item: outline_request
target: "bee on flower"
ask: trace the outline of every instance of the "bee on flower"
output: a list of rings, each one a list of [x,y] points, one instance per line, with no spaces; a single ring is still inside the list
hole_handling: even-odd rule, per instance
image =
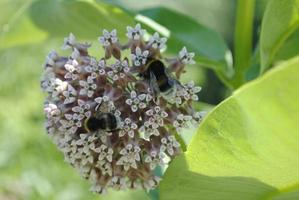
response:
[[[44,106],[46,121],[46,129],[50,136],[64,155],[66,161],[79,171],[82,177],[91,181],[93,192],[104,193],[110,188],[120,190],[142,188],[148,191],[157,187],[161,178],[155,175],[154,171],[157,166],[164,166],[182,151],[175,135],[192,124],[202,121],[203,114],[192,108],[192,102],[198,100],[197,94],[201,89],[192,82],[181,84],[180,75],[185,72],[185,65],[194,64],[194,53],[188,51],[184,46],[176,58],[164,58],[161,50],[165,50],[167,39],[155,32],[147,42],[143,37],[146,31],[138,23],[134,27],[128,26],[127,31],[128,42],[122,45],[118,38],[116,29],[109,31],[104,29],[98,40],[106,53],[98,58],[89,55],[88,49],[92,44],[78,42],[74,34],[70,34],[64,41],[63,49],[70,51],[68,56],[60,56],[53,50],[47,55],[41,85],[42,89],[47,95]],[[125,57],[123,52],[129,50],[131,56]]]

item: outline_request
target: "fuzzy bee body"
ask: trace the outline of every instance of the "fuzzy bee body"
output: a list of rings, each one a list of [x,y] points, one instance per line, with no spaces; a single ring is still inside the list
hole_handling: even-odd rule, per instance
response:
[[[153,92],[154,92],[156,96],[160,95],[166,99],[170,100],[174,97],[177,90],[177,89],[181,84],[169,74],[163,62],[157,59],[153,59],[148,62],[146,70],[143,75],[144,78],[149,81],[149,84]]]
[[[119,128],[120,121],[119,117],[115,115],[111,112],[102,112],[103,109],[100,109],[102,104],[101,104],[97,110],[96,108],[96,112],[95,115],[90,117],[86,119],[84,125],[85,125],[85,129],[89,132],[94,132],[99,130],[108,132],[112,132],[118,130]]]

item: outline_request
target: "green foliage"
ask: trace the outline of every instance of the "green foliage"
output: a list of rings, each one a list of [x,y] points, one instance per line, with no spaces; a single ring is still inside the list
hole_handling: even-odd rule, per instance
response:
[[[160,187],[161,200],[192,199],[215,200],[235,200],[276,199],[295,199],[299,194],[298,186],[299,176],[299,159],[298,155],[299,149],[298,141],[299,101],[298,89],[299,85],[299,56],[278,67],[261,78],[241,88],[225,101],[218,106],[208,115],[199,128],[197,135],[193,138],[187,152],[183,155],[178,157],[170,166]]]
[[[132,18],[119,9],[103,3],[95,3],[91,1],[44,0],[34,1],[26,1],[18,7],[15,6],[14,2],[5,0],[3,3],[3,7],[8,9],[15,14],[9,17],[9,13],[4,12],[0,14],[0,19],[8,19],[1,24],[5,25],[5,30],[1,33],[0,42],[0,49],[13,46],[40,42],[48,38],[53,38],[57,37],[62,38],[67,36],[71,31],[78,37],[95,41],[101,32],[101,30],[105,28],[109,30],[118,27],[120,39],[124,39],[127,25],[133,25],[134,23]]]
[[[270,67],[274,60],[277,53],[291,35],[298,29],[299,25],[299,0],[271,0],[268,4],[264,16],[261,29],[261,40],[260,38],[261,46],[261,72],[263,72]],[[286,48],[283,49],[288,51],[283,53],[286,55],[283,57],[290,57],[287,53],[291,51],[290,55],[294,55],[294,50],[298,55],[298,43],[288,43]],[[297,38],[298,33],[294,38]]]
[[[232,90],[242,85],[247,84],[211,111],[200,127],[196,135],[195,129],[190,129],[181,134],[187,145],[195,134],[186,153],[178,158],[171,164],[159,189],[161,200],[192,199],[246,200],[265,199],[299,199],[298,185],[299,177],[298,143],[299,99],[298,88],[299,58],[288,61],[267,74],[263,75],[258,71],[264,72],[277,63],[298,55],[299,51],[299,0],[269,0],[262,23],[260,37],[258,33],[260,19],[256,19],[256,7],[261,17],[263,12],[260,4],[266,5],[265,1],[236,1],[236,27],[224,27],[231,31],[225,35],[235,35],[234,41],[225,41],[219,33],[207,26],[198,19],[190,17],[197,14],[185,12],[185,14],[172,10],[176,6],[161,7],[161,3],[152,8],[146,7],[135,11],[126,5],[127,1],[120,3],[125,10],[101,1],[67,0],[0,0],[0,181],[0,199],[101,199],[146,200],[151,198],[143,191],[112,192],[107,196],[94,195],[88,191],[88,185],[73,168],[63,162],[63,156],[51,142],[45,133],[43,126],[44,117],[42,112],[43,96],[39,87],[39,81],[45,56],[51,49],[59,49],[65,37],[72,31],[79,40],[86,40],[93,43],[90,53],[100,56],[103,52],[96,40],[104,27],[109,30],[116,28],[121,41],[124,40],[127,25],[133,25],[135,20],[140,21],[155,31],[162,27],[166,28],[169,37],[168,54],[177,54],[183,45],[196,53],[196,60],[199,66],[191,66],[182,77],[185,82],[193,79],[204,88],[214,84],[213,80],[207,85],[202,85],[207,78],[203,73],[202,66],[212,69],[225,85]],[[223,1],[179,1],[176,5],[195,11],[202,9],[195,6],[210,2],[210,6]],[[145,16],[155,22],[146,23],[138,18],[134,18],[137,14]],[[198,110],[211,110],[211,106],[200,103]],[[209,20],[225,11],[216,9],[217,15],[206,16]],[[152,199],[157,199],[157,190],[150,195]],[[250,84],[245,83],[259,76],[263,76]],[[217,22],[210,20],[211,24],[215,27]],[[251,45],[256,48],[253,53]]]

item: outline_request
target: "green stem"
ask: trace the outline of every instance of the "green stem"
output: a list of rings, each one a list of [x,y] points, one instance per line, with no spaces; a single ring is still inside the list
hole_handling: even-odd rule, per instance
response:
[[[184,153],[187,149],[187,146],[184,140],[181,136],[182,135],[178,134],[175,130],[175,136],[176,140],[180,143],[181,147],[181,148],[183,151]]]
[[[235,88],[239,87],[241,85],[245,82],[245,73],[249,66],[252,50],[252,43],[253,25],[255,6],[255,0],[238,0],[236,18],[235,26],[234,45],[234,62],[235,74],[233,78],[233,84]]]

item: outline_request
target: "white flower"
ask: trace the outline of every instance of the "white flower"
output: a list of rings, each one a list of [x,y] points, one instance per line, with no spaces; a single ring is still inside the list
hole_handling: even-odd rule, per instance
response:
[[[55,85],[55,74],[53,73],[47,73],[46,75],[45,73],[41,82],[41,86],[43,91],[46,92],[50,93],[48,94],[52,94],[52,93],[54,90],[56,86]]]
[[[106,65],[105,60],[101,59],[103,60],[101,60],[97,63],[92,63],[89,65],[85,67],[85,71],[89,73],[91,73],[91,77],[94,78],[95,78],[99,75],[104,75],[106,74],[105,67]]]
[[[183,96],[185,100],[191,100],[189,99],[196,101],[198,101],[198,98],[197,93],[200,92],[201,88],[202,87],[196,86],[195,85],[193,81],[191,81],[189,82],[188,83],[183,85],[185,91],[183,92]]]
[[[186,47],[183,47],[181,51],[179,53],[179,57],[180,61],[184,64],[195,64],[195,60],[194,62],[193,57],[196,55],[192,52],[189,52],[188,54]]]
[[[71,33],[70,32],[69,36],[64,39],[64,44],[62,48],[63,49],[68,49],[72,48],[76,43],[76,39],[75,36]]]
[[[125,170],[128,171],[130,167],[137,169],[137,162],[140,161],[140,155],[139,153],[141,150],[139,146],[131,144],[127,144],[126,147],[121,150],[120,153],[122,155],[116,163],[118,165],[123,165]]]
[[[172,156],[172,154],[173,156],[176,148],[177,150],[180,146],[180,144],[178,143],[173,135],[168,135],[170,136],[163,137],[161,140],[161,144],[162,142],[160,149],[161,152],[165,152],[167,149],[168,154]]]
[[[130,118],[126,118],[125,120],[120,123],[120,128],[121,130],[119,132],[119,137],[123,137],[126,134],[130,135],[128,136],[132,138],[134,137],[135,130],[136,132],[138,127],[137,124],[133,122]]]
[[[71,84],[68,84],[67,86],[67,90],[63,91],[63,95],[65,98],[63,103],[66,104],[73,103],[76,99],[77,93],[76,91]]]
[[[77,75],[81,72],[81,68],[78,63],[75,59],[72,59],[68,61],[64,66],[67,71],[67,72],[64,77],[67,79],[70,79],[75,80],[79,78],[79,75]]]
[[[77,48],[73,48],[73,51],[71,55],[71,58],[75,60],[80,60],[80,53],[78,49]]]
[[[163,160],[165,157],[165,155],[161,152],[157,152],[159,151],[152,150],[149,155],[146,155],[145,158],[145,162],[150,164],[150,169],[153,170],[154,170],[157,165],[163,166],[165,163],[164,164]]]
[[[103,36],[99,37],[99,40],[102,45],[106,47],[117,42],[118,41],[116,29],[113,29],[109,34],[109,30],[108,32],[105,28],[103,31]]]
[[[157,49],[163,49],[165,46],[167,40],[168,39],[164,37],[162,38],[161,39],[159,35],[156,31],[154,34],[149,40],[148,44],[151,45],[152,48]]]
[[[109,147],[105,146],[107,145],[102,144],[99,148],[96,149],[96,151],[98,154],[98,160],[96,164],[96,166],[100,168],[102,173],[103,174],[107,174],[111,176],[112,176],[112,168],[111,164],[113,157],[113,149]]]
[[[51,83],[51,85],[52,83],[51,88],[53,88],[52,93],[52,97],[54,98],[61,94],[62,93],[67,89],[68,85],[69,84],[65,81],[63,81],[57,78],[56,79],[55,77],[54,82],[52,78],[53,83],[52,81]]]
[[[79,115],[83,115],[82,116],[87,118],[91,116],[90,105],[91,104],[89,104],[84,101],[80,99],[78,99],[78,106],[74,106],[72,109],[72,111],[79,114]]]
[[[145,113],[148,117],[147,121],[144,122],[144,127],[143,125],[140,129],[140,131],[145,132],[145,137],[148,138],[152,135],[154,135],[158,136],[159,134],[158,128],[164,126],[164,117],[165,119],[168,115],[167,113],[158,106],[155,106],[155,107],[148,110]]]
[[[49,68],[46,68],[44,73],[43,74],[41,82],[41,87],[44,92],[47,92],[51,94],[52,93],[54,88],[53,86],[55,82],[55,77],[56,79],[55,72],[54,74],[53,69],[48,67]]]
[[[56,51],[52,50],[53,51],[49,51],[51,52],[47,55],[45,64],[44,65],[45,67],[49,66],[53,66],[55,63],[55,62],[59,57]]]
[[[193,121],[192,121],[195,126],[199,124],[197,123],[200,123],[203,119],[207,113],[206,111],[200,111],[202,112],[197,112],[193,113],[192,118],[193,116]]]
[[[135,52],[135,54],[131,54],[132,60],[135,66],[145,65],[148,57],[149,56],[149,52],[150,51],[146,50],[142,52],[140,48],[138,47],[136,47]]]
[[[69,134],[74,134],[77,130],[78,128],[82,126],[82,122],[83,116],[76,113],[72,114],[65,114],[65,119],[62,119],[59,121],[61,125],[59,128],[60,131],[64,132],[68,135]]]
[[[126,72],[127,74],[130,70],[130,68],[129,68],[127,60],[122,61],[122,62],[118,60],[116,60],[116,61],[111,67],[110,66],[111,70],[107,72],[108,77],[112,79],[114,81],[121,79],[124,79],[126,76]]]
[[[96,146],[99,138],[95,135],[85,134],[80,134],[80,138],[76,140],[72,140],[70,144],[68,144],[64,147],[63,151],[66,156],[67,161],[71,163],[78,168],[79,168],[84,177],[88,177],[88,173],[90,170],[90,164],[94,164],[96,152],[100,149]]]
[[[128,38],[133,40],[137,40],[141,39],[145,32],[145,30],[140,27],[142,26],[138,23],[139,24],[136,24],[135,28],[130,27],[132,26],[127,26],[127,34],[126,34]]]
[[[82,95],[87,95],[88,97],[92,97],[97,87],[97,85],[94,81],[93,77],[92,76],[88,76],[86,81],[79,80],[79,84],[81,87],[79,94]]]
[[[173,123],[173,125],[179,133],[179,130],[180,132],[182,128],[186,128],[190,127],[188,125],[188,123],[192,121],[192,116],[188,115],[180,114],[179,113]]]
[[[130,96],[131,97],[126,100],[126,104],[130,105],[131,107],[132,112],[136,112],[138,109],[142,109],[146,108],[146,107],[148,103],[152,98],[150,94],[143,94],[137,95],[136,91],[131,91]]]
[[[163,118],[166,118],[168,116],[167,112],[166,112],[159,107],[160,106],[155,106],[155,107],[145,112],[147,116],[151,116],[149,117],[149,121],[152,123],[155,123],[159,125],[159,126],[163,126],[164,125],[163,122]]]
[[[102,161],[105,160],[109,162],[112,162],[113,154],[113,149],[109,147],[105,146],[107,145],[102,144],[96,152],[99,153],[98,160],[98,161]]]
[[[47,117],[49,120],[53,120],[55,122],[59,121],[61,115],[61,111],[60,110],[57,106],[58,105],[51,103],[49,103],[45,105],[44,108],[44,112],[45,112]]]
[[[157,187],[157,186],[159,183],[161,179],[161,178],[157,176],[153,176],[155,177],[152,177],[144,181],[143,184],[144,187],[147,191],[148,192],[154,188]]]
[[[128,188],[127,182],[126,178],[118,176],[113,176],[109,181],[107,184],[108,186],[113,188],[117,190],[123,189],[121,190],[123,190],[127,188]]]
[[[107,189],[103,186],[101,186],[101,185],[97,183],[93,185],[90,189],[90,191],[95,192],[95,193],[106,194],[107,193]]]

